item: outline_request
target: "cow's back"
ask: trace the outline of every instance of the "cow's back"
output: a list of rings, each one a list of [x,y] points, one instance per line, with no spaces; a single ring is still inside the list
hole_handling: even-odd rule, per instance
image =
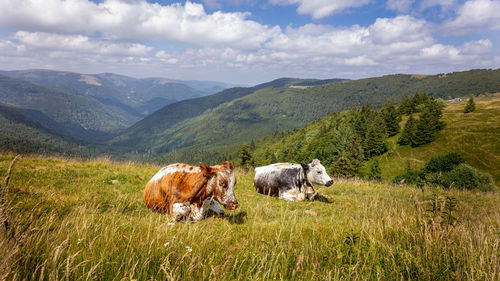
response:
[[[303,179],[302,174],[302,168],[299,164],[285,163],[277,163],[266,166],[258,167],[255,170],[254,185],[258,193],[273,196],[279,196],[279,194],[287,189],[300,186]]]
[[[167,213],[172,214],[172,204],[177,203],[182,203],[193,200],[199,193],[206,184],[207,180],[203,175],[200,168],[184,164],[173,164],[163,168],[147,183],[143,193],[144,201],[147,207],[156,212],[161,213]],[[191,202],[193,203],[202,203],[200,202]]]

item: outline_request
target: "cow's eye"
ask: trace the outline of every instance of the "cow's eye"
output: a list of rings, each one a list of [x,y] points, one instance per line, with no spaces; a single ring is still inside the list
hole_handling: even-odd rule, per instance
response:
[[[316,172],[319,174],[321,174],[321,171]]]

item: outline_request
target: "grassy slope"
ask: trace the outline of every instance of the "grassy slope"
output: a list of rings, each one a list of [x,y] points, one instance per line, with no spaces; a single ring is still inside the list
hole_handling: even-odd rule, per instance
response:
[[[279,131],[301,127],[315,120],[325,117],[328,112],[337,112],[348,109],[353,105],[361,106],[367,101],[375,108],[379,107],[388,100],[397,101],[405,94],[413,94],[417,91],[438,97],[460,96],[467,94],[480,94],[500,90],[500,70],[473,70],[449,74],[445,76],[435,75],[417,78],[413,76],[400,74],[344,82],[305,88],[271,87],[261,89],[209,107],[204,107],[194,113],[175,112],[176,103],[162,109],[163,113],[158,112],[139,122],[116,139],[130,151],[139,148],[152,152],[152,156],[160,156],[166,153],[189,149],[197,149],[204,150],[239,144]],[[149,122],[162,116],[168,127],[158,122]],[[197,106],[191,100],[190,107]],[[176,114],[170,114],[171,109]],[[167,117],[173,115],[174,119]]]
[[[475,98],[476,106],[476,111],[464,115],[463,110],[468,99],[464,99],[461,103],[451,103],[444,109],[442,119],[446,124],[445,128],[442,130],[434,142],[417,148],[412,148],[409,146],[400,146],[396,144],[399,134],[389,140],[393,143],[394,151],[382,156],[380,162],[384,179],[390,180],[395,176],[404,171],[410,162],[411,168],[419,168],[423,166],[424,162],[434,155],[450,152],[458,152],[465,158],[466,162],[473,166],[489,173],[493,176],[497,186],[500,186],[500,93],[487,97],[483,96]]]
[[[456,196],[459,201],[456,213],[458,224],[448,229],[439,225],[427,225],[417,215],[423,213],[422,193],[406,188],[359,182],[337,182],[332,187],[319,189],[324,201],[290,203],[255,193],[252,184],[253,174],[238,171],[236,193],[241,207],[224,218],[210,218],[195,224],[184,223],[170,224],[168,217],[150,212],[142,203],[141,189],[159,167],[127,163],[112,163],[104,159],[85,162],[70,160],[26,157],[19,160],[13,172],[6,199],[10,203],[6,208],[10,217],[11,231],[0,234],[0,273],[8,280],[36,279],[57,280],[169,280],[266,280],[275,279],[316,280],[340,279],[345,280],[363,279],[414,280],[497,280],[500,276],[500,238],[497,233],[500,226],[500,195],[496,193],[476,193],[452,190],[442,194]],[[3,155],[0,159],[0,176],[5,174],[12,157]],[[18,234],[20,244],[8,239],[13,233],[14,228]]]

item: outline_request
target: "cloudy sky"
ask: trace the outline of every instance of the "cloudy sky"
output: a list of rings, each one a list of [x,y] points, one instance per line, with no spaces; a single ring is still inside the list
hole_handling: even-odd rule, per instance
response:
[[[179,79],[213,80],[250,85],[282,77],[321,78],[361,78],[397,73],[412,73],[431,74],[465,70],[475,68],[500,68],[500,0],[385,0],[193,0],[189,1],[131,0],[0,0],[0,70],[11,70],[39,68],[89,73],[111,72],[137,77],[165,77]]]

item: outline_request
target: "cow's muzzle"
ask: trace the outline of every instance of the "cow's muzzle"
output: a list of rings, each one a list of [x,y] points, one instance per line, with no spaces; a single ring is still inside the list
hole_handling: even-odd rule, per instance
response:
[[[226,207],[225,205],[226,209],[233,210],[237,208],[238,207],[238,203],[237,201],[235,202],[230,202]]]
[[[327,187],[331,186],[333,184],[333,180],[328,181],[325,185]]]

